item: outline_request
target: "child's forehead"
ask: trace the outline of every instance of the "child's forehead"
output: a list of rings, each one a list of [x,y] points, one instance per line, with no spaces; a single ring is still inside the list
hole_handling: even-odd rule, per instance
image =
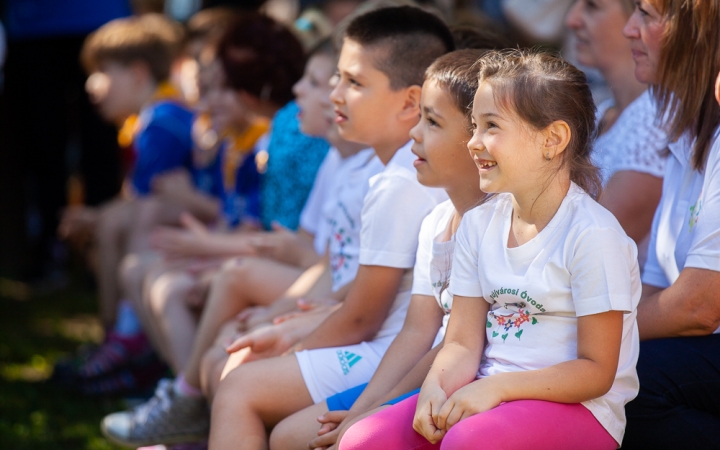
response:
[[[345,38],[341,51],[338,66],[339,70],[348,70],[371,76],[378,76],[378,74],[389,81],[389,77],[379,67],[386,55],[386,51],[382,44],[364,45],[351,39]]]
[[[123,61],[118,60],[110,58],[105,58],[97,62],[97,71],[104,72],[104,73],[122,75],[126,73],[130,73],[132,64],[129,64]]]

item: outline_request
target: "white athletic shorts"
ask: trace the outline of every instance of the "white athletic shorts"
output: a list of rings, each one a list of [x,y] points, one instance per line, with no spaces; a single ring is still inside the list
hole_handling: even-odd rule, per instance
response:
[[[349,346],[307,350],[295,353],[305,383],[314,403],[322,401],[331,396],[369,381],[373,375],[395,336],[389,336],[372,341]]]

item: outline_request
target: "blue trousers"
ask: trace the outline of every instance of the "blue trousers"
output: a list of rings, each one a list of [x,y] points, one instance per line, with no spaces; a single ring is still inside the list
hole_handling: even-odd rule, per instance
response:
[[[720,449],[720,334],[712,336],[672,338],[645,341],[641,343],[639,359],[637,367],[640,383],[640,389],[638,397],[626,405],[627,425],[626,432],[622,445],[623,450],[644,449]]]

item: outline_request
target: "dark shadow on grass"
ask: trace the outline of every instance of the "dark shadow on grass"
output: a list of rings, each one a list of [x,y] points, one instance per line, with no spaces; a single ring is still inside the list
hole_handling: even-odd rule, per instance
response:
[[[44,381],[50,375],[54,362],[61,356],[72,353],[80,344],[98,340],[102,334],[95,316],[96,304],[94,294],[77,280],[73,280],[67,288],[54,293],[40,296],[31,293],[20,300],[0,295],[0,449],[88,449],[92,450],[117,449],[101,436],[98,424],[104,415],[123,408],[119,400],[90,398]]]

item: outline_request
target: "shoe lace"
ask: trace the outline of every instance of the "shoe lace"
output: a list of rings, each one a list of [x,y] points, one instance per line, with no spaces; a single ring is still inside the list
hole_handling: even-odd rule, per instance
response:
[[[162,379],[159,383],[152,398],[145,403],[137,407],[134,412],[134,420],[135,426],[145,426],[153,423],[165,412],[169,410],[172,404],[174,391],[173,381],[168,379]]]

